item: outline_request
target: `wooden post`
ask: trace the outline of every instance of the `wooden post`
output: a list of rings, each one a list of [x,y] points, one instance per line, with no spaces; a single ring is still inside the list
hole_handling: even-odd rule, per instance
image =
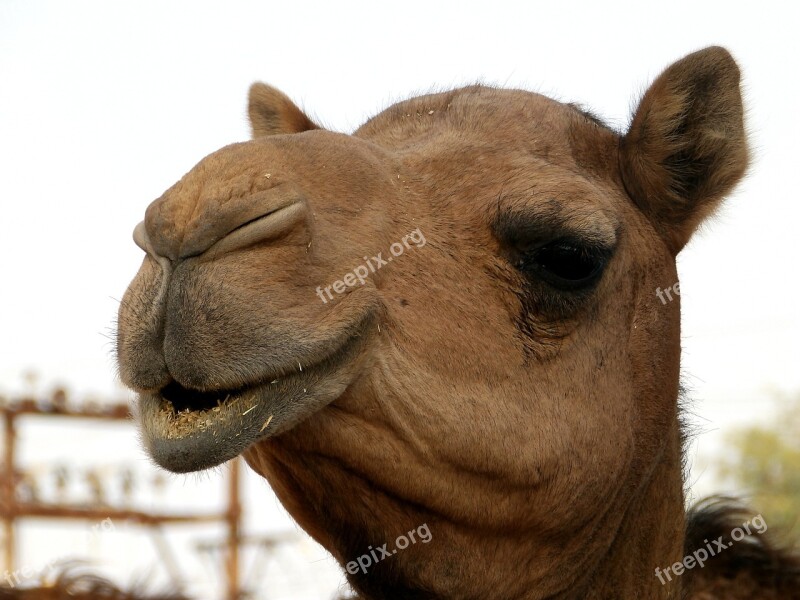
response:
[[[240,458],[238,457],[230,461],[229,474],[229,487],[227,517],[228,525],[228,532],[227,581],[227,600],[239,600],[240,596],[239,565],[239,550],[241,534],[240,474]]]
[[[4,411],[4,469],[2,485],[2,501],[4,528],[4,556],[5,568],[9,571],[14,572],[16,559],[15,552],[15,523],[16,487],[15,454],[16,436],[14,414],[9,411]]]

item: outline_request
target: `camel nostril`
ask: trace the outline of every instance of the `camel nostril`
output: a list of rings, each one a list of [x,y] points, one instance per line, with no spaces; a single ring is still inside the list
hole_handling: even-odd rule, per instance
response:
[[[306,205],[303,201],[294,200],[240,225],[228,233],[203,252],[206,258],[213,258],[221,254],[242,248],[261,242],[280,237],[289,232],[297,223],[303,219],[306,212]]]

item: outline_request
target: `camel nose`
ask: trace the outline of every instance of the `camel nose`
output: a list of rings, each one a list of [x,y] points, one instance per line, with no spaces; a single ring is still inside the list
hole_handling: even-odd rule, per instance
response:
[[[134,229],[133,234],[133,239],[135,243],[158,263],[162,269],[163,276],[159,290],[155,300],[155,306],[161,306],[165,297],[172,268],[172,262],[169,258],[158,253],[152,244],[146,229],[145,222],[141,221]]]
[[[161,253],[153,244],[149,235],[144,220],[136,225],[133,232],[133,240],[137,246],[143,250],[147,254],[157,261],[163,270],[165,282],[166,284],[167,275],[171,272],[172,258]]]

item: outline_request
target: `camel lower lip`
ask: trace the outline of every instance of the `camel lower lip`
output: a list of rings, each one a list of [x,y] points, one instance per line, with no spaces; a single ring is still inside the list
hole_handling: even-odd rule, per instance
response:
[[[357,334],[344,343],[338,351],[321,362],[280,378],[230,392],[219,392],[219,402],[208,402],[214,395],[188,391],[190,398],[184,399],[174,389],[165,396],[160,393],[144,393],[139,395],[137,413],[144,444],[155,462],[163,468],[178,473],[202,470],[216,466],[237,456],[253,444],[284,432],[310,416],[340,396],[349,384],[365,340]],[[197,396],[203,399],[197,404]]]
[[[245,390],[235,396],[226,398],[218,406],[202,410],[175,410],[171,402],[159,394],[142,394],[139,398],[139,418],[146,445],[156,463],[169,470],[176,472],[187,472],[201,470],[215,466],[235,457],[256,441],[269,437],[286,428],[288,415],[287,406],[304,404],[291,389],[279,388],[271,390],[266,386],[257,386]]]

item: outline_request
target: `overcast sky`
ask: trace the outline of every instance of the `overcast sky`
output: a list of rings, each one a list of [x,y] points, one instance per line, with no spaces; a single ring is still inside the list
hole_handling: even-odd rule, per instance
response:
[[[679,257],[683,311],[684,369],[702,434],[695,443],[695,451],[712,453],[729,427],[771,414],[770,390],[800,390],[800,333],[797,234],[800,210],[796,189],[800,58],[796,39],[800,16],[796,3],[674,2],[499,2],[305,3],[301,2],[153,3],[31,2],[0,0],[0,385],[0,394],[24,389],[23,372],[36,370],[45,387],[60,381],[79,393],[120,394],[113,366],[111,335],[118,301],[143,259],[130,237],[146,206],[206,154],[249,136],[245,108],[247,87],[255,80],[267,81],[285,91],[327,128],[348,132],[388,104],[413,94],[478,81],[529,89],[587,105],[620,129],[627,124],[633,101],[660,70],[692,50],[716,43],[728,47],[742,66],[754,160],[749,176],[715,219]],[[702,491],[713,487],[697,469],[692,476]]]

